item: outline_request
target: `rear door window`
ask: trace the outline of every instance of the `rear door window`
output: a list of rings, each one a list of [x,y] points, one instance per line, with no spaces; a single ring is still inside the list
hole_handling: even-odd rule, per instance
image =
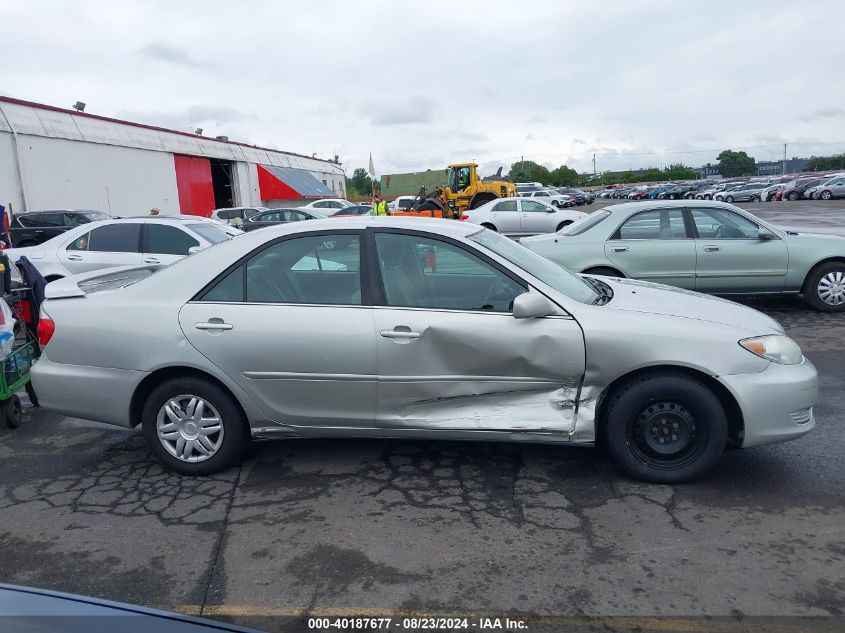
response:
[[[151,223],[146,226],[147,232],[146,243],[143,252],[153,254],[189,255],[189,248],[199,246],[199,241],[194,238],[180,228],[168,225],[155,223]]]
[[[666,240],[687,238],[686,230],[681,209],[661,209],[645,211],[636,214],[627,220],[617,231],[613,238],[622,240],[633,239],[659,239]]]
[[[71,250],[85,250],[103,252],[140,252],[140,245],[141,223],[116,223],[95,228],[88,235],[87,248],[67,248]],[[71,245],[72,247],[83,238],[78,238]]]

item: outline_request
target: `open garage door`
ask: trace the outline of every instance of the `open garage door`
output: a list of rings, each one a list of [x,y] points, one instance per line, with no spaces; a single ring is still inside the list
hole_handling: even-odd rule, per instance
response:
[[[208,217],[215,208],[215,199],[211,165],[208,158],[180,155],[176,154],[174,157],[180,214],[188,214],[199,215]]]

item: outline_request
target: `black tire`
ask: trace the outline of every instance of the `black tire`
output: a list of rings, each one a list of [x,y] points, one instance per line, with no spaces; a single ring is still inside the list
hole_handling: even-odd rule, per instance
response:
[[[724,200],[727,203],[733,203],[734,201],[734,197],[729,195],[725,197]]]
[[[40,406],[37,395],[31,382],[26,382],[25,389],[29,399],[34,408]]]
[[[803,298],[808,305],[821,312],[845,312],[845,301],[837,305],[824,300],[820,286],[822,280],[828,277],[828,283],[833,282],[841,287],[845,281],[845,262],[830,262],[818,266],[811,270],[806,279],[803,288]]]
[[[563,228],[572,224],[572,221],[561,221],[556,228],[556,231],[560,231]]]
[[[712,469],[720,457],[728,441],[728,423],[724,408],[718,398],[702,381],[679,372],[661,371],[645,375],[620,386],[609,396],[603,427],[604,441],[617,465],[633,478],[655,483],[674,484],[690,481],[700,477]]]
[[[19,397],[14,393],[9,399],[2,402],[2,416],[7,426],[12,429],[20,427],[22,420],[22,405]]]
[[[493,225],[489,223],[482,223],[481,226],[486,228],[492,231],[497,232],[497,228]]]
[[[608,267],[595,267],[583,271],[584,274],[593,275],[603,276],[624,278],[624,276],[618,271]]]
[[[147,398],[142,410],[142,430],[148,446],[152,452],[167,468],[186,475],[209,475],[241,462],[250,443],[249,429],[241,411],[230,394],[218,385],[202,378],[189,377],[167,380],[154,389]],[[170,400],[185,394],[202,398],[216,410],[221,420],[222,436],[219,447],[213,455],[203,461],[193,462],[183,461],[168,451],[157,435],[157,420],[160,409]]]
[[[829,190],[824,190],[819,194],[819,199],[824,200],[831,200],[833,196],[832,197],[832,192]]]
[[[794,201],[798,200],[800,196],[799,195],[798,193],[793,191],[789,193],[787,197],[789,201]]]
[[[707,200],[711,200],[712,198],[713,197],[709,194],[703,196],[703,199]]]
[[[761,197],[758,195],[753,195],[751,198],[751,202],[761,202]]]

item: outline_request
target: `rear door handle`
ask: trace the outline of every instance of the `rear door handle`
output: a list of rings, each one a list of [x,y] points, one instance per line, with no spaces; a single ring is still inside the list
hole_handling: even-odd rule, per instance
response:
[[[721,247],[717,245],[705,245],[702,249],[706,252],[714,252],[721,251]]]
[[[159,259],[154,257],[148,257],[143,259],[144,263],[155,264],[161,263]]]
[[[83,259],[82,256],[76,255],[68,255],[67,258],[72,261],[80,261]]]
[[[421,337],[421,334],[419,332],[415,332],[408,330],[382,330],[380,333],[381,336],[386,338],[410,340],[413,339],[417,339]]]
[[[226,323],[219,319],[214,319],[206,322],[197,322],[195,325],[196,329],[203,330],[213,331],[217,331],[232,330],[234,325]]]
[[[612,251],[615,252],[628,252],[629,248],[625,246],[615,246],[617,247],[612,247]]]

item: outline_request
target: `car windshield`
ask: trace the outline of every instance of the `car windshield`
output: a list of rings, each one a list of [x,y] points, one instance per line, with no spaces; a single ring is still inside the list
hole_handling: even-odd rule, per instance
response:
[[[486,228],[468,237],[473,241],[490,250],[564,295],[582,303],[592,303],[599,296],[592,286],[579,276],[505,237]]]
[[[198,234],[211,244],[215,244],[229,239],[240,232],[235,232],[230,228],[209,222],[199,222],[186,225],[186,227]]]

